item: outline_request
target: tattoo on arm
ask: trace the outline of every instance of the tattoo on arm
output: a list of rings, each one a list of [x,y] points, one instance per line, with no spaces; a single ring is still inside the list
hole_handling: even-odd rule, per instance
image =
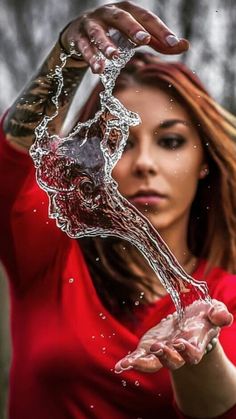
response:
[[[51,64],[51,54],[36,75],[29,83],[13,104],[6,117],[4,123],[4,130],[9,140],[23,147],[28,149],[34,141],[34,130],[45,114],[50,115],[55,111],[55,106],[51,100],[55,93],[56,85],[55,86],[56,81],[49,75],[53,68]],[[63,68],[64,86],[63,91],[60,96],[59,103],[60,108],[59,113],[68,110],[77,88],[81,82],[84,75],[88,67],[84,63],[78,67],[77,61],[70,60],[70,66]]]

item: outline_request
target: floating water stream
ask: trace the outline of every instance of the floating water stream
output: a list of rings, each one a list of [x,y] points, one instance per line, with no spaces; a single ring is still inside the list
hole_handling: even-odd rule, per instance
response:
[[[199,299],[210,300],[205,282],[195,280],[185,272],[158,233],[147,219],[129,202],[118,192],[116,183],[111,175],[113,168],[121,156],[127,140],[130,126],[135,126],[141,122],[137,114],[126,109],[112,94],[116,79],[122,69],[134,54],[133,44],[114,32],[113,38],[119,46],[120,55],[118,59],[106,60],[104,72],[100,76],[104,89],[100,94],[101,109],[95,114],[94,118],[83,123],[78,122],[69,135],[63,138],[57,135],[51,135],[48,131],[48,125],[59,113],[59,98],[64,85],[62,72],[67,60],[72,54],[76,54],[72,46],[70,54],[60,53],[61,64],[56,67],[54,73],[50,75],[57,83],[57,89],[52,101],[55,106],[55,113],[50,117],[45,115],[35,131],[36,139],[30,151],[36,168],[36,175],[38,183],[47,193],[50,199],[49,216],[56,219],[57,226],[73,238],[78,238],[86,236],[115,236],[127,240],[137,247],[147,260],[165,288],[172,298],[178,313],[181,319],[186,306]]]

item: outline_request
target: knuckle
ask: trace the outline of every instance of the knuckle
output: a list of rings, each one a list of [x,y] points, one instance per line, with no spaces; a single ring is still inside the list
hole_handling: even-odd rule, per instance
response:
[[[126,9],[130,7],[131,4],[132,6],[132,2],[128,1],[121,1],[115,4],[122,8]]]
[[[101,49],[104,50],[110,45],[108,42],[105,42],[107,41],[101,38],[100,37],[97,41],[97,48],[101,50]]]
[[[124,13],[126,13],[122,10],[118,9],[114,9],[112,12],[112,19],[116,21],[122,19],[124,17]]]
[[[87,55],[89,52],[89,46],[87,45],[85,45],[81,47],[81,51],[82,53]]]
[[[88,20],[88,16],[89,15],[85,14],[81,16],[78,22],[78,26],[77,26],[79,30],[84,30],[86,26],[89,19]]]
[[[140,21],[144,23],[149,23],[151,21],[152,17],[149,12],[145,11],[142,11],[140,15]]]
[[[83,49],[88,47],[88,45],[86,39],[84,37],[80,37],[80,39],[78,41],[78,45],[80,48],[84,48]]]
[[[90,12],[90,14],[91,18],[96,18],[102,16],[104,13],[104,9],[106,8],[106,4],[105,6],[101,6],[94,9]]]
[[[88,31],[89,36],[90,36],[94,38],[98,38],[100,31],[100,30],[97,26],[93,26],[89,28]]]
[[[103,12],[108,13],[109,13],[115,9],[116,9],[116,5],[112,4],[107,4],[105,5],[100,8],[100,12],[105,13]]]

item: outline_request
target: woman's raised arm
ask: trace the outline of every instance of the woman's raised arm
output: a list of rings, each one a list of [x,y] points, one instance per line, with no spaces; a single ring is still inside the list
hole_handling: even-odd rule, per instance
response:
[[[138,45],[148,44],[159,52],[166,54],[178,54],[188,49],[188,42],[183,39],[178,39],[168,27],[154,14],[132,3],[126,1],[118,3],[105,5],[86,12],[82,14],[67,25],[55,46],[37,73],[26,86],[14,103],[5,119],[4,128],[8,141],[17,148],[28,150],[34,140],[34,130],[45,114],[51,115],[55,109],[51,99],[53,95],[55,80],[47,76],[60,62],[60,54],[63,48],[68,53],[73,40],[75,50],[82,54],[81,60],[75,57],[68,59],[63,71],[65,87],[60,97],[60,108],[58,117],[54,119],[50,126],[51,134],[58,133],[69,108],[77,88],[81,81],[89,64],[94,73],[102,73],[104,66],[104,60],[97,57],[99,50],[108,58],[118,53],[117,47],[112,41],[108,34],[108,30],[112,27],[117,29]]]

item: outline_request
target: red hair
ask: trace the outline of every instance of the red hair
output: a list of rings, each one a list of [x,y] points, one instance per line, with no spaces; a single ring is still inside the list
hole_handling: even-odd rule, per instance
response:
[[[235,141],[236,137],[236,118],[220,106],[208,93],[196,75],[183,64],[178,62],[163,62],[155,55],[148,53],[137,52],[118,77],[114,91],[123,90],[131,86],[143,85],[161,88],[169,95],[174,97],[178,101],[188,110],[198,130],[209,166],[209,175],[200,181],[190,212],[188,235],[188,246],[192,253],[199,258],[203,258],[208,261],[206,273],[213,266],[219,266],[231,272],[236,273],[236,169],[235,153],[236,149]],[[81,111],[79,119],[84,121],[92,117],[99,108],[99,92],[103,90],[103,86],[99,83],[90,96],[87,102]],[[110,273],[116,271],[116,267],[109,267],[109,263],[105,256],[106,240],[94,239],[97,244],[98,251],[105,262],[106,268]]]

